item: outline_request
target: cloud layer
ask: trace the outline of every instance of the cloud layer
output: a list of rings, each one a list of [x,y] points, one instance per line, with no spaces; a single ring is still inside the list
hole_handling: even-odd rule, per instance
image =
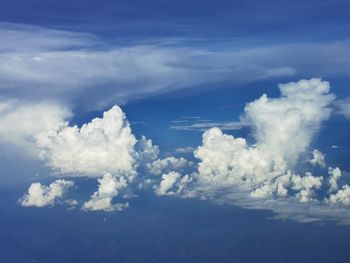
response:
[[[247,104],[240,120],[251,128],[254,141],[225,134],[218,128],[211,128],[203,133],[202,144],[194,150],[194,155],[198,160],[198,166],[182,157],[178,158],[172,157],[158,158],[159,148],[143,136],[137,141],[123,112],[117,105],[104,113],[103,118],[97,118],[79,128],[62,122],[51,131],[39,133],[35,138],[42,157],[55,171],[72,176],[85,176],[100,177],[97,191],[83,204],[82,209],[87,210],[120,211],[128,207],[129,203],[119,203],[114,201],[121,193],[129,191],[128,195],[143,189],[153,189],[154,193],[159,196],[174,195],[181,197],[194,197],[229,203],[253,209],[270,209],[276,213],[276,218],[290,218],[303,222],[323,220],[336,220],[350,224],[350,213],[345,212],[344,205],[350,205],[350,188],[348,184],[342,184],[342,172],[340,168],[327,167],[324,153],[316,149],[310,149],[311,142],[324,121],[330,117],[332,103],[336,98],[330,91],[329,83],[320,79],[311,79],[279,85],[281,96],[276,98],[270,98],[265,94],[258,99]],[[56,182],[47,187],[34,183],[21,201],[24,206],[41,206],[53,204],[55,199],[62,196],[63,190],[56,195]],[[315,174],[319,169],[326,172],[320,176]],[[62,190],[67,185],[60,181]],[[142,176],[137,176],[141,170]]]

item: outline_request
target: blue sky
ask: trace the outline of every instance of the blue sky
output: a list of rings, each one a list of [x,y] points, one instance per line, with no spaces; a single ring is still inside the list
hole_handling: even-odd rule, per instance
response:
[[[0,181],[1,207],[0,226],[0,252],[3,262],[116,262],[248,262],[263,259],[267,262],[346,262],[349,258],[346,252],[350,220],[349,136],[350,128],[350,38],[349,1],[132,1],[38,1],[0,0]]]

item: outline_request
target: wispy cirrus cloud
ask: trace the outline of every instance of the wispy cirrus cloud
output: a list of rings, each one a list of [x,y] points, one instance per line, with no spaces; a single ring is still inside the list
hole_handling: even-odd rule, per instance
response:
[[[278,77],[290,77],[298,74],[327,76],[336,75],[349,75],[350,62],[347,42],[317,43],[299,43],[273,44],[261,46],[244,46],[233,43],[215,50],[205,48],[206,39],[201,46],[192,45],[188,42],[179,40],[172,44],[166,39],[151,43],[145,40],[128,46],[107,44],[99,37],[89,33],[57,30],[33,26],[1,23],[0,28],[2,39],[0,45],[0,96],[4,98],[24,97],[30,100],[55,99],[74,106],[78,104],[91,109],[104,108],[114,103],[122,104],[132,99],[145,97],[154,94],[206,84],[227,81],[234,83],[242,83]],[[320,62],[328,60],[327,65]]]
[[[234,130],[238,130],[243,129],[243,128],[248,126],[248,123],[241,121],[234,122],[230,121],[224,121],[222,122],[206,120],[197,119],[196,121],[186,121],[188,120],[180,121],[175,121],[168,127],[172,130],[179,131],[198,131],[202,132],[206,130],[215,127],[221,128],[219,129],[227,131]]]

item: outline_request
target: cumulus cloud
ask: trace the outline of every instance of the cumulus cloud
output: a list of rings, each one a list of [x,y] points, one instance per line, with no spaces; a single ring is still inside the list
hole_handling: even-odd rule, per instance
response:
[[[323,177],[318,177],[314,176],[309,172],[308,172],[302,177],[298,175],[294,175],[291,177],[292,185],[293,183],[292,189],[298,191],[297,196],[299,198],[300,202],[309,202],[314,194],[314,189],[319,189],[322,185]]]
[[[318,79],[311,79],[279,85],[281,97],[277,98],[268,98],[266,93],[258,99],[247,104],[242,119],[252,127],[256,143],[251,145],[243,138],[236,138],[231,135],[223,134],[219,128],[212,128],[204,133],[202,145],[195,152],[195,157],[199,159],[198,178],[199,183],[225,187],[235,186],[252,192],[252,197],[269,197],[274,194],[283,195],[287,192],[284,185],[294,184],[294,190],[299,190],[298,196],[303,200],[307,200],[312,196],[311,188],[297,186],[299,175],[288,175],[289,171],[296,165],[301,154],[307,151],[314,134],[319,130],[321,122],[329,118],[331,110],[329,105],[336,97],[329,93],[330,89],[329,83]],[[292,182],[281,183],[282,178],[289,178]],[[305,180],[313,178],[309,174]]]
[[[326,167],[325,158],[324,154],[318,150],[316,149],[314,150],[313,150],[312,154],[313,156],[311,160],[310,159],[310,163],[314,166],[318,166],[317,165],[323,168]]]
[[[103,114],[103,118],[96,118],[80,127],[64,125],[57,130],[52,130],[37,136],[37,146],[40,150],[40,157],[48,162],[49,166],[61,173],[68,173],[72,175],[101,176],[107,173],[128,175],[133,177],[136,173],[135,168],[135,156],[134,147],[137,141],[132,132],[129,124],[123,112],[118,106],[114,106]]]
[[[283,203],[287,207],[280,206],[274,210],[282,213],[293,214],[292,210],[302,213],[295,204],[296,199],[299,203],[317,202],[319,208],[314,212],[315,217],[322,217],[322,210],[332,210],[322,205],[318,198],[317,191],[321,191],[324,180],[324,176],[315,176],[310,171],[301,176],[298,172],[298,164],[303,161],[301,157],[307,152],[314,136],[321,127],[321,123],[329,118],[331,111],[330,106],[335,97],[330,91],[329,83],[318,79],[311,79],[279,85],[282,97],[269,99],[266,95],[246,105],[242,119],[252,127],[255,143],[248,143],[245,138],[237,138],[231,135],[225,134],[218,128],[212,128],[204,132],[202,144],[194,152],[195,157],[199,159],[198,172],[193,181],[186,189],[197,192],[197,195],[203,198],[219,199],[226,198],[238,205],[241,201],[242,206],[274,209],[265,202],[257,200],[274,200],[278,203]],[[329,168],[330,177],[328,181],[331,191],[335,192],[338,188],[337,181],[342,173],[339,168]],[[314,149],[311,164],[325,168],[324,156],[320,151]],[[329,202],[340,202],[345,204],[347,188],[343,189],[334,194],[329,196]],[[180,175],[173,175],[168,179],[169,186],[178,179]],[[304,220],[307,216],[303,215],[297,218]]]
[[[194,165],[194,163],[185,159],[181,157],[180,158],[176,158],[172,156],[162,159],[158,159],[151,163],[149,163],[147,167],[150,173],[154,175],[159,175],[167,171],[173,171],[173,170],[177,171],[181,171],[185,169]]]
[[[123,111],[117,105],[103,113],[103,118],[96,118],[80,127],[76,126],[70,126],[68,122],[62,122],[48,130],[40,129],[34,131],[32,136],[39,153],[39,157],[50,167],[60,175],[65,174],[71,176],[103,177],[98,179],[99,185],[98,191],[93,194],[88,202],[84,203],[83,208],[86,210],[120,211],[129,206],[129,203],[122,203],[112,204],[112,199],[117,196],[120,190],[128,188],[137,175],[137,170],[139,166],[147,167],[147,165],[153,162],[159,155],[159,147],[153,144],[152,140],[148,139],[143,136],[137,141],[134,135]],[[174,167],[183,165],[182,159],[177,163],[175,158],[175,162],[170,162]],[[146,184],[147,179],[143,176],[139,181],[144,184]],[[36,189],[42,186],[35,185]],[[166,167],[158,167],[159,170]]]
[[[341,189],[335,193],[329,196],[329,198],[325,200],[332,204],[335,204],[340,203],[346,205],[350,205],[350,186],[346,184],[346,185],[343,186],[342,189]]]
[[[31,206],[42,207],[52,205],[54,205],[57,199],[62,198],[67,189],[73,186],[75,182],[61,179],[55,181],[48,186],[43,185],[39,183],[35,183],[31,184],[28,190],[28,193],[23,196],[19,201],[21,205],[26,207]]]
[[[62,121],[53,128],[36,136],[36,143],[40,150],[41,157],[55,170],[73,175],[93,176],[100,177],[98,189],[83,206],[84,210],[120,211],[129,206],[129,203],[113,203],[113,199],[117,197],[122,191],[127,192],[137,173],[137,168],[142,164],[152,175],[159,175],[159,183],[145,175],[137,182],[139,189],[153,185],[154,192],[158,195],[177,195],[183,197],[196,197],[235,203],[248,208],[261,209],[270,209],[278,213],[277,217],[289,216],[303,222],[317,221],[323,218],[334,219],[333,211],[345,211],[340,207],[329,204],[350,205],[350,187],[346,185],[339,187],[338,183],[342,173],[339,168],[329,168],[329,191],[327,197],[321,200],[317,198],[318,191],[322,190],[325,177],[313,175],[310,171],[300,173],[298,164],[305,163],[302,159],[308,151],[314,136],[319,130],[323,121],[329,118],[331,111],[330,106],[335,97],[330,91],[329,83],[318,79],[311,79],[279,85],[281,96],[277,98],[270,98],[265,94],[258,99],[246,105],[241,121],[250,125],[255,142],[225,134],[218,128],[212,128],[204,132],[202,143],[194,152],[194,156],[199,160],[198,167],[184,158],[167,157],[163,159],[158,159],[159,149],[152,141],[143,137],[137,141],[122,110],[116,106],[105,112],[102,118],[97,118],[81,127],[71,126]],[[22,205],[35,203],[41,205],[55,203],[49,188],[38,184],[22,199]],[[324,154],[314,149],[312,158],[308,163],[325,168]],[[197,171],[189,174],[186,169],[196,167]],[[45,198],[51,201],[37,201]]]
[[[112,201],[119,193],[119,191],[127,187],[127,180],[123,177],[117,177],[108,173],[98,180],[99,183],[98,190],[92,195],[90,200],[84,203],[83,208],[85,210],[90,210],[94,211],[101,210],[112,212],[110,211],[122,211],[130,205],[127,203],[119,203],[113,204]]]
[[[338,181],[342,175],[341,170],[337,167],[335,168],[329,167],[328,172],[330,176],[328,180],[329,186],[329,192],[333,192],[337,190],[338,190],[339,186],[338,185]]]
[[[244,188],[249,189],[267,181],[268,178],[272,179],[284,173],[286,169],[286,163],[281,157],[277,155],[273,159],[269,154],[264,147],[250,147],[244,138],[236,138],[230,135],[223,134],[221,130],[217,128],[213,128],[203,133],[203,138],[202,145],[198,147],[194,154],[200,160],[198,170],[199,175],[198,179],[200,183],[226,187],[229,186],[239,185]]]
[[[190,175],[186,175],[182,176],[180,173],[172,171],[166,174],[163,174],[162,177],[161,181],[159,185],[155,187],[155,193],[158,195],[173,195],[182,193],[183,189],[190,183],[191,183],[193,179]]]
[[[249,121],[254,130],[254,135],[258,144],[267,146],[270,151],[283,157],[289,164],[293,164],[297,161],[300,154],[306,150],[310,143],[313,136],[319,129],[321,122],[329,118],[331,110],[329,106],[331,102],[335,99],[334,95],[329,93],[330,87],[328,82],[317,79],[312,79],[308,80],[302,80],[285,84],[280,84],[279,87],[281,93],[281,97],[276,99],[268,98],[265,94],[259,99],[246,105],[245,110],[245,119]]]
[[[147,139],[146,137],[142,135],[135,146],[136,149],[137,159],[140,163],[145,164],[146,164],[158,158],[160,151],[158,146],[154,144],[153,143],[151,139]]]

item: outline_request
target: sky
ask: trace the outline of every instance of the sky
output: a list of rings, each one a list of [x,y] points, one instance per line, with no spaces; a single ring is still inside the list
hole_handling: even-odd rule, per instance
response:
[[[350,25],[348,0],[326,1],[165,1],[82,1],[0,0],[0,206],[0,262],[255,262],[346,262],[350,258],[347,251],[350,229],[350,166],[349,162],[350,102],[350,40],[348,36]]]

